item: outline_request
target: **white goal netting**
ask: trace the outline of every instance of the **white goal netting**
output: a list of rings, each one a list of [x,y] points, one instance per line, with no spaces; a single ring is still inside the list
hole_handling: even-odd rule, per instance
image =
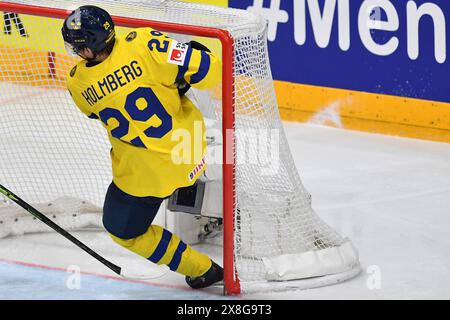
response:
[[[318,217],[311,207],[309,194],[304,188],[291,155],[280,118],[269,63],[265,21],[245,11],[169,1],[100,1],[25,0],[9,2],[64,9],[74,9],[81,5],[88,4],[101,6],[114,16],[145,19],[224,29],[229,31],[234,41],[234,91],[235,103],[234,107],[236,144],[234,261],[242,289],[285,287],[283,280],[306,278],[307,287],[335,283],[356,275],[359,269],[358,255],[348,239],[344,239]],[[57,211],[65,216],[59,220],[63,227],[94,225],[100,225],[99,217],[106,190],[111,180],[109,152],[110,146],[101,124],[86,118],[75,106],[65,87],[65,75],[75,61],[66,55],[60,33],[63,20],[8,12],[3,12],[4,32],[0,36],[0,182],[27,201],[52,215]],[[16,228],[22,219],[17,219],[20,210],[6,200],[0,206],[0,237],[38,231],[31,220]],[[222,116],[221,87],[206,93],[192,92],[205,116],[220,123]],[[209,39],[202,39],[215,51],[220,52],[220,42]],[[184,41],[196,35],[172,35]],[[119,28],[119,35],[127,30]],[[87,213],[88,219],[79,218]],[[291,280],[289,286],[296,286]]]

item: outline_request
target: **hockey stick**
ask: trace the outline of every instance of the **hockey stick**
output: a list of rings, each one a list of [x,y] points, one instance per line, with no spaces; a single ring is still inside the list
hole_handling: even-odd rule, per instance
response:
[[[9,190],[0,184],[0,192],[30,213],[31,214],[38,219],[66,238],[89,254],[117,274],[123,276],[121,272],[121,267],[118,266],[107,260],[95,252],[84,244],[58,225],[52,221],[43,214],[33,207]]]

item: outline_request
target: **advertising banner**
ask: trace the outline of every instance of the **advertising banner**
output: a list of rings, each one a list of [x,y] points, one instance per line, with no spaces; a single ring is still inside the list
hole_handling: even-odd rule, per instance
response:
[[[450,69],[449,45],[450,41],[450,2],[434,0],[260,0],[229,0],[230,7],[241,8],[263,15],[268,21],[269,50],[273,75],[276,80],[312,85],[444,102],[450,102],[450,84],[448,80]]]

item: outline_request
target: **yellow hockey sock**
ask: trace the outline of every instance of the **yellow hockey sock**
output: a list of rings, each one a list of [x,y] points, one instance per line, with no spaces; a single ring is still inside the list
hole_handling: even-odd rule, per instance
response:
[[[117,243],[123,247],[159,265],[167,265],[171,270],[187,276],[195,277],[203,275],[212,265],[211,259],[206,255],[195,250],[189,245],[180,240],[180,238],[169,231],[157,225],[151,225],[145,234],[132,239],[122,239],[110,234],[111,238]]]

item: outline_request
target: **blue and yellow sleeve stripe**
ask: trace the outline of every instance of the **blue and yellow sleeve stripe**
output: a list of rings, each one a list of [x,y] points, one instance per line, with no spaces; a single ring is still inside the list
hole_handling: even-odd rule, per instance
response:
[[[184,78],[189,84],[198,89],[208,89],[213,87],[221,81],[222,67],[221,60],[215,54],[200,50],[189,48],[185,60],[184,65],[179,67],[177,78],[178,81]]]
[[[191,77],[190,84],[192,85],[196,84],[200,82],[205,78],[208,73],[210,69],[211,63],[211,59],[208,53],[204,51],[201,51],[201,60],[197,73],[193,74]]]

